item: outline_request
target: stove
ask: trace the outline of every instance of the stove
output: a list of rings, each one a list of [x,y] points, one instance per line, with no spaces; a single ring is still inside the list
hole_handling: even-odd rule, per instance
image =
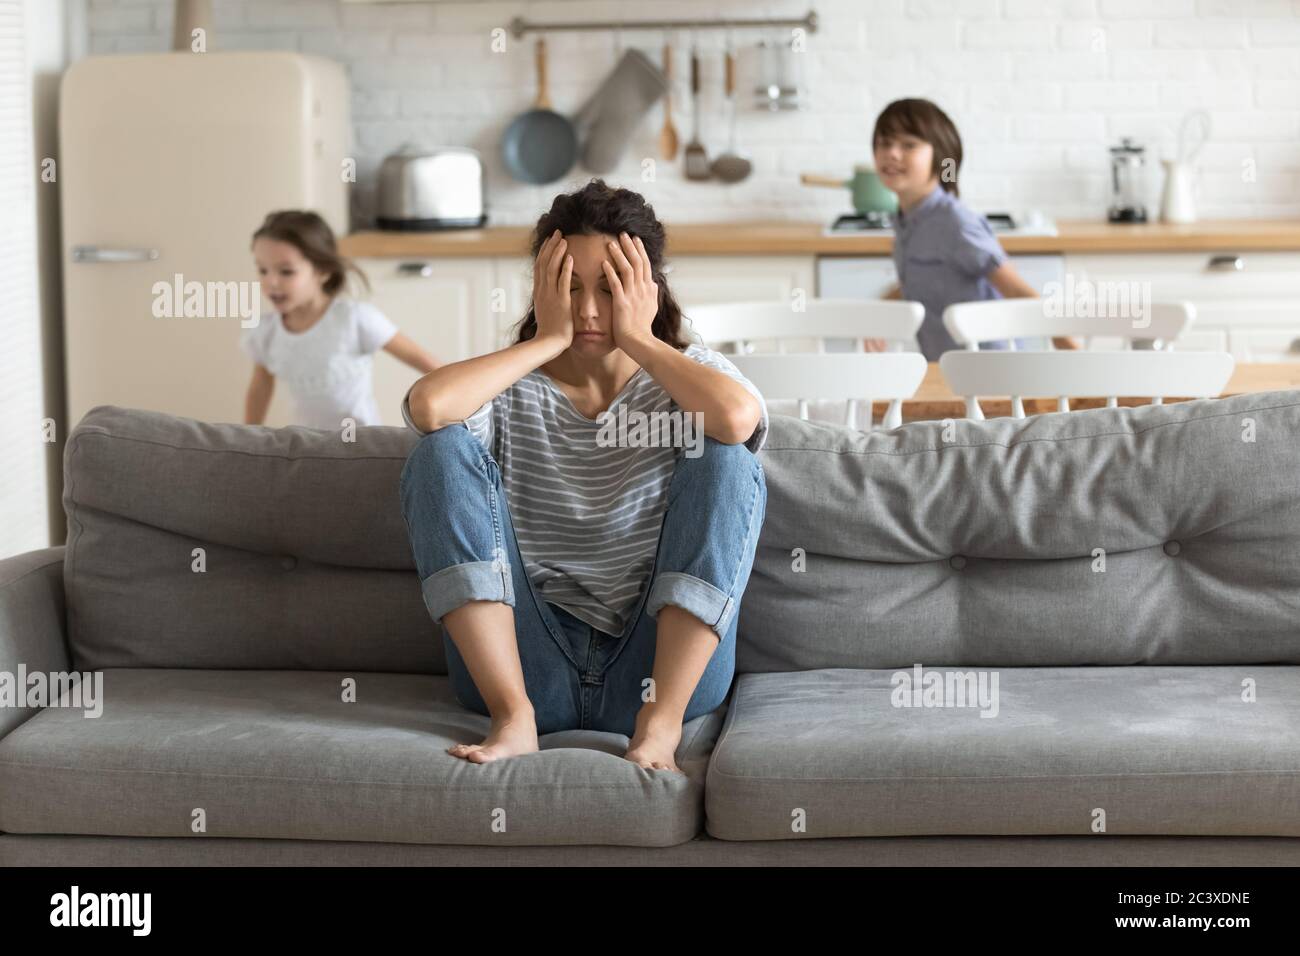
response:
[[[1041,236],[1057,236],[1056,224],[1035,210],[1018,220],[1009,213],[997,212],[986,213],[985,217],[997,235]],[[839,215],[833,224],[824,229],[824,235],[893,235],[893,216],[888,213],[873,212],[864,214],[860,213]]]
[[[879,212],[840,215],[830,227],[829,232],[837,233],[875,232],[881,230],[892,230],[893,218],[890,213]]]

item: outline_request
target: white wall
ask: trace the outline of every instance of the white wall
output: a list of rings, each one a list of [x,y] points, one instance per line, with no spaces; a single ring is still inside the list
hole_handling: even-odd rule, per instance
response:
[[[1203,217],[1300,216],[1300,3],[1282,0],[665,0],[661,2],[450,2],[355,5],[329,0],[214,0],[218,47],[289,48],[338,58],[350,66],[361,180],[356,199],[357,225],[365,225],[374,205],[369,183],[381,158],[407,140],[478,147],[488,159],[491,212],[496,223],[531,223],[564,183],[534,189],[507,180],[495,153],[505,124],[534,97],[531,36],[499,56],[489,52],[489,31],[521,13],[538,20],[802,15],[811,6],[819,12],[822,29],[810,37],[807,65],[811,110],[800,114],[741,113],[740,141],[757,163],[749,181],[730,187],[685,182],[679,164],[660,165],[655,183],[640,182],[641,158],[654,155],[662,115],[656,106],[612,180],[643,191],[667,221],[761,218],[827,219],[847,206],[848,194],[799,186],[800,171],[848,174],[853,163],[870,161],[870,130],[876,113],[892,99],[910,94],[932,97],[955,117],[967,146],[962,195],[984,210],[1038,207],[1057,217],[1100,217],[1107,201],[1107,147],[1128,134],[1155,148],[1171,149],[1184,111],[1199,105],[1212,111],[1215,132],[1201,155]],[[170,44],[170,0],[91,0],[88,48],[96,53],[162,50]],[[614,62],[614,36],[565,33],[550,35],[552,99],[559,110],[575,110]],[[704,32],[705,142],[714,151],[724,146],[719,53],[724,35]],[[685,37],[677,45],[676,119],[684,143],[689,136]],[[622,38],[658,61],[663,40],[660,34],[629,32]],[[738,30],[738,44],[753,44],[762,33]],[[568,181],[581,182],[590,174],[576,167]]]
[[[0,558],[63,541],[63,513],[59,502],[62,444],[66,436],[60,374],[58,213],[56,184],[41,182],[41,159],[53,155],[55,105],[58,78],[64,69],[64,19],[61,4],[35,0],[0,0],[0,30],[5,40],[0,49],[0,206],[4,211],[4,228],[0,232],[0,274],[4,281],[4,303],[0,313],[0,491]],[[53,419],[55,443],[44,442],[44,420]]]

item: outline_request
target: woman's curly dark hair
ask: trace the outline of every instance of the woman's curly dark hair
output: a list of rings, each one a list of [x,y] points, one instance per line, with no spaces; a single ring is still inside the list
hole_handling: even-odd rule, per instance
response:
[[[545,240],[558,228],[562,235],[608,235],[616,238],[622,231],[641,239],[652,269],[652,279],[658,287],[658,310],[652,324],[652,335],[681,351],[691,342],[682,332],[682,312],[671,292],[662,269],[666,239],[664,227],[656,217],[653,209],[640,194],[626,188],[613,188],[597,177],[575,192],[558,195],[547,212],[540,217],[530,240],[530,255],[534,263]],[[528,311],[519,324],[516,344],[533,338],[537,329],[535,309],[530,300]]]

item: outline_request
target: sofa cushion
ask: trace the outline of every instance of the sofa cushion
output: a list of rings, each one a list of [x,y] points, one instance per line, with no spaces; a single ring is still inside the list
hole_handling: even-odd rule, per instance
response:
[[[988,672],[985,687],[992,693],[996,674],[996,716],[982,717],[993,707],[925,706],[925,696],[905,698],[924,706],[894,706],[896,694],[906,690],[899,673],[916,686],[914,668],[899,671],[835,669],[740,676],[706,779],[707,830],[728,841],[917,835],[1156,835],[1300,835],[1300,666],[1011,668]],[[1257,700],[1244,701],[1246,679]]]
[[[870,433],[776,416],[761,458],[769,487],[765,523],[739,616],[737,671],[904,667],[916,660],[958,666],[1117,664],[1299,663],[1300,517],[1300,392],[1272,392],[1221,399],[984,421],[922,422]],[[415,436],[409,429],[364,426],[350,443],[331,431],[206,423],[157,412],[98,405],[74,428],[66,449],[64,503],[70,520],[65,572],[69,645],[77,669],[145,667],[311,669],[445,674],[442,640],[423,604],[396,489]],[[196,547],[204,547],[205,571],[193,571]]]
[[[977,666],[1126,664],[1300,663],[1300,392],[1286,391],[1187,402],[978,421],[922,422],[869,433],[775,416],[761,459],[769,488],[766,518],[740,613],[736,665],[739,672],[906,667],[919,660],[932,665]]]
[[[442,636],[424,606],[398,493],[401,470],[418,437],[407,428],[359,427],[352,442],[335,431],[209,423],[158,412],[99,405],[89,411],[68,438],[63,501],[69,524],[65,568],[69,643],[77,669],[153,667],[357,670],[405,673],[446,673]]]
[[[704,764],[723,720],[724,709],[688,722],[676,759],[685,773],[644,770],[624,758],[628,740],[620,734],[569,730],[541,737],[541,752],[478,766],[446,753],[452,743],[482,739],[489,720],[459,706],[446,677],[371,673],[123,669],[104,671],[103,716],[90,718],[71,708],[46,708],[0,741],[0,832],[22,833],[299,839],[441,844],[667,846],[690,840],[702,830]],[[356,679],[356,702],[343,702],[341,681]],[[195,808],[204,810],[206,833],[191,832]]]

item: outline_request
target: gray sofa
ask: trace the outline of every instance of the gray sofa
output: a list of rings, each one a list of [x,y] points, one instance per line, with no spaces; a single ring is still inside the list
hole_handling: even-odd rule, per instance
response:
[[[484,733],[488,720],[457,705],[445,673],[441,640],[422,603],[396,488],[416,435],[397,427],[359,428],[354,443],[324,431],[214,424],[108,405],[92,409],[68,437],[65,462],[68,544],[0,561],[0,673],[102,672],[102,716],[69,706],[0,707],[0,864],[933,864],[1300,865],[1300,391],[1215,400],[972,422],[924,422],[873,434],[776,417],[762,457],[769,489],[768,515],[740,618],[736,681],[726,707],[686,725],[678,759],[686,774],[644,771],[622,758],[626,737],[582,730],[545,735],[540,753],[482,766],[452,758],[445,747]]]

